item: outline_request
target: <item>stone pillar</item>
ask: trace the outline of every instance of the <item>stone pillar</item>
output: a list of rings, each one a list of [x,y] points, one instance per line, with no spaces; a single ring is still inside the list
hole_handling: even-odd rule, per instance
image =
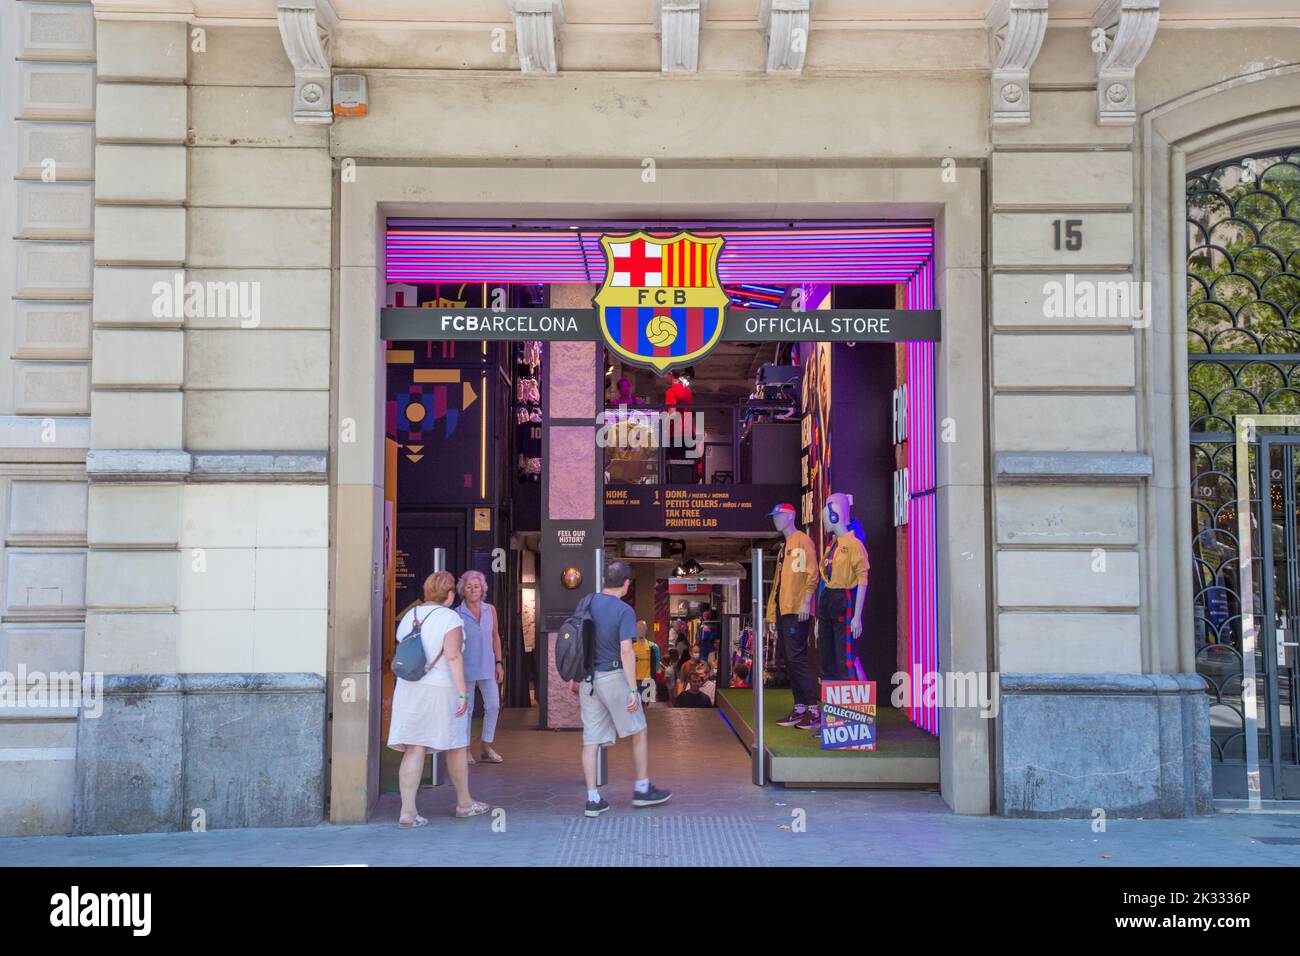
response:
[[[176,665],[179,632],[177,559],[182,481],[190,469],[182,435],[183,305],[174,294],[183,289],[186,248],[186,124],[187,28],[183,22],[100,21],[97,28],[102,61],[99,77],[107,125],[96,153],[96,249],[94,400],[91,431],[85,670],[103,673],[106,693],[102,717],[81,720],[75,830],[80,833],[174,830],[182,823],[181,748],[183,718]]]
[[[1182,815],[1209,808],[1208,728],[1203,683],[1195,674],[1163,674],[1144,612],[1144,554],[1160,546],[1146,531],[1141,500],[1153,470],[1148,437],[1139,426],[1143,390],[1169,385],[1140,381],[1138,358],[1150,325],[1150,303],[1139,285],[1132,126],[1097,126],[1094,93],[1080,71],[1079,88],[1037,92],[1034,124],[994,130],[991,176],[991,345],[996,651],[1002,696],[999,736],[999,808],[1014,815]],[[1071,43],[1088,47],[1081,30]]]
[[[0,232],[7,242],[0,266],[0,296],[6,320],[0,323],[0,560],[4,623],[0,625],[0,670],[15,675],[70,674],[72,687],[82,666],[85,602],[86,489],[84,463],[89,434],[94,184],[95,29],[91,3],[13,2],[4,5],[0,35],[0,143],[0,179],[10,201],[0,203]],[[0,836],[66,833],[72,828],[78,712],[73,699],[0,708]]]
[[[291,123],[292,72],[275,29],[210,28],[196,33],[183,21],[104,20],[98,26],[106,67],[100,74],[113,135],[97,147],[105,174],[98,184],[96,346],[89,535],[87,668],[106,672],[105,716],[81,724],[77,829],[83,833],[317,823],[323,813],[328,549],[326,465],[329,426],[331,177],[323,130],[305,134]]]
[[[551,729],[580,727],[577,702],[553,667],[555,633],[585,594],[591,593],[595,585],[595,549],[603,546],[604,450],[597,445],[597,416],[603,409],[603,348],[596,342],[550,342],[545,347],[542,381],[543,447],[539,597],[543,658],[539,663],[541,682],[539,697],[541,726]],[[555,307],[589,306],[593,289],[587,286],[567,286],[552,292]],[[561,577],[569,567],[582,574],[579,587],[567,588]]]

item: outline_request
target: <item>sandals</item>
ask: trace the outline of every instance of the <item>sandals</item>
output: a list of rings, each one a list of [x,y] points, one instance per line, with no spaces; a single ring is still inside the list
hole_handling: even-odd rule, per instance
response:
[[[466,752],[467,765],[472,766],[476,765],[478,761],[476,761],[472,754],[467,747]]]
[[[469,809],[463,811],[457,808],[454,815],[458,818],[466,818],[486,814],[492,809],[490,805],[479,801],[474,801]]]
[[[504,762],[504,758],[495,752],[484,749],[480,755],[480,760],[487,763],[496,764],[500,764]]]
[[[398,825],[400,829],[410,829],[422,827],[428,824],[428,819],[417,814],[413,821],[408,822],[404,822],[399,819]]]

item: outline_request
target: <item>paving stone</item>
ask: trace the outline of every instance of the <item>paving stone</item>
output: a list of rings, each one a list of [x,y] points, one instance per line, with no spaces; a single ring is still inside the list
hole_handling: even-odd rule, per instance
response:
[[[632,768],[630,745],[618,744],[610,752],[608,798],[614,808],[596,821],[580,816],[584,797],[578,734],[537,731],[535,711],[504,711],[496,748],[507,760],[499,766],[470,768],[473,797],[506,809],[506,832],[493,831],[491,815],[469,821],[451,818],[455,795],[450,785],[421,791],[417,801],[430,826],[412,832],[397,829],[398,796],[384,793],[369,824],[281,829],[240,829],[119,836],[0,838],[0,866],[252,866],[293,865],[441,866],[668,865],[676,864],[837,866],[952,865],[1236,866],[1295,865],[1300,859],[1295,846],[1268,840],[1297,835],[1300,817],[1222,813],[1196,818],[1109,821],[1105,833],[1093,833],[1091,820],[1041,820],[954,816],[934,791],[759,788],[751,785],[749,757],[714,711],[650,711],[651,778],[675,794],[667,805],[639,810],[631,808]],[[626,852],[614,853],[606,838],[622,833]],[[794,830],[795,810],[802,810],[802,832]]]

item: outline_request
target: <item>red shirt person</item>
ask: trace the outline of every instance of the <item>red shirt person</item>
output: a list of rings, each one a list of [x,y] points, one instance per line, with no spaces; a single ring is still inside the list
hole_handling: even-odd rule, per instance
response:
[[[689,384],[693,369],[670,370],[664,377],[669,383],[665,395],[665,404],[671,409],[667,412],[673,437],[694,445],[694,417],[690,410],[693,403],[693,393]]]

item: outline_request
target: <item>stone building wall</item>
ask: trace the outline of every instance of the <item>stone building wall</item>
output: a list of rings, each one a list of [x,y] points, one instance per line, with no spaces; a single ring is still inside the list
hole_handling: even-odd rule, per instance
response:
[[[96,84],[95,26],[91,4],[23,2],[6,3],[0,60],[0,210],[0,301],[5,315],[0,323],[0,588],[0,671],[9,673],[74,674],[81,670],[86,601],[87,491],[84,466],[90,431]],[[72,823],[77,722],[75,706],[36,707],[19,704],[0,708],[0,834],[67,833]]]
[[[282,106],[293,77],[275,31],[192,28],[182,21],[99,20],[105,130],[99,144],[97,275],[95,398],[90,456],[90,618],[85,667],[106,673],[105,714],[80,723],[76,829],[81,832],[314,823],[322,816],[328,532],[326,479],[330,346],[330,166],[323,131],[295,128]]]
[[[745,3],[716,3],[700,39],[700,75],[661,77],[658,33],[641,15],[610,19],[603,5],[571,2],[555,77],[521,76],[507,4],[461,4],[458,24],[345,20],[333,43],[333,69],[368,75],[371,115],[326,126],[293,122],[294,73],[269,2],[244,18],[152,17],[150,0],[88,3],[16,0],[4,9],[0,111],[3,238],[0,379],[0,666],[104,673],[104,715],[78,720],[75,710],[0,710],[0,833],[95,832],[317,822],[325,811],[328,752],[338,779],[375,777],[374,726],[338,722],[342,682],[372,682],[373,543],[338,516],[375,505],[370,427],[375,379],[339,375],[341,346],[360,328],[373,343],[373,303],[336,293],[345,273],[371,271],[377,208],[353,235],[338,235],[348,186],[336,171],[351,159],[360,185],[436,181],[441,196],[504,216],[520,202],[534,215],[764,216],[780,200],[832,219],[852,201],[901,217],[951,169],[953,216],[940,224],[945,351],[989,382],[984,405],[939,406],[955,433],[939,450],[940,521],[958,547],[945,571],[941,623],[955,639],[943,668],[1002,674],[1000,719],[944,711],[944,794],[959,812],[1181,814],[1207,809],[1206,706],[1190,660],[1189,606],[1180,591],[1187,480],[1177,469],[1180,327],[1170,288],[1182,279],[1166,254],[1182,214],[1158,188],[1169,159],[1151,152],[1153,116],[1188,97],[1205,97],[1201,130],[1251,112],[1294,110],[1295,30],[1195,24],[1171,9],[1136,72],[1134,122],[1100,123],[1089,28],[1078,19],[1047,26],[1027,82],[1029,121],[1014,126],[991,120],[990,41],[984,25],[855,24],[842,4],[813,24],[802,76],[765,75],[763,37]],[[1049,284],[1155,281],[1148,314],[1044,314]],[[368,788],[335,782],[334,819],[365,819]],[[203,307],[159,303],[176,284],[198,283]],[[233,290],[257,315],[212,307],[207,293]],[[1081,249],[1053,248],[1068,219],[1083,236]],[[1256,103],[1220,92],[1258,77]],[[425,187],[394,186],[392,198],[419,200]],[[953,611],[988,605],[987,621]],[[647,156],[659,164],[654,181],[641,178]],[[326,675],[336,717],[326,721]]]

